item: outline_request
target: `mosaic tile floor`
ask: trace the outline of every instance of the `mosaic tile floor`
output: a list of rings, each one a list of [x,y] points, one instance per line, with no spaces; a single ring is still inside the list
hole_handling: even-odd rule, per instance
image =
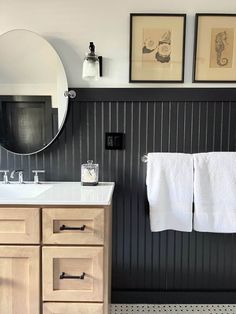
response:
[[[140,304],[139,304],[112,304],[111,309],[111,314],[140,314],[144,313],[151,314],[158,314],[156,313],[163,314],[185,314],[189,313],[194,314],[236,314],[236,305],[229,305],[225,304],[217,305],[216,304],[212,305],[211,304],[207,305],[192,305],[194,304],[189,305],[185,304],[183,305],[179,304],[167,305]]]

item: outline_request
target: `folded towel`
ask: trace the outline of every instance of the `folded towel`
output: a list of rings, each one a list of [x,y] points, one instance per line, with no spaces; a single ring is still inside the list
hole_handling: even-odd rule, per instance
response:
[[[197,231],[207,232],[228,233],[236,232],[236,153],[232,152],[213,152],[209,153],[194,154],[194,202],[195,206],[194,219],[194,229]]]
[[[146,182],[147,186],[147,194],[150,207],[150,219],[151,231],[155,232],[170,229],[181,231],[185,231],[192,232],[192,214],[193,192],[193,160],[192,155],[179,153],[148,153],[147,174]]]

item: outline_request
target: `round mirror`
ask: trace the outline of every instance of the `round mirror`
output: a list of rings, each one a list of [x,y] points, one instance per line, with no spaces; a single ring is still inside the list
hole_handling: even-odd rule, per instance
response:
[[[12,30],[0,36],[0,144],[6,149],[14,153],[21,154],[32,154],[40,151],[46,148],[56,137],[59,133],[64,123],[68,107],[68,98],[64,97],[64,92],[68,90],[68,83],[63,65],[58,55],[52,46],[43,38],[37,34],[27,30]]]

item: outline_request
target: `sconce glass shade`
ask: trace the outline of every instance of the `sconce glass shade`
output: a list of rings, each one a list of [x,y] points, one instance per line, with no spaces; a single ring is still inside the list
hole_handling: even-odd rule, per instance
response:
[[[90,81],[94,81],[99,79],[100,75],[100,69],[99,60],[97,56],[96,55],[92,57],[90,56],[86,56],[84,60],[83,65],[82,78],[85,80]]]

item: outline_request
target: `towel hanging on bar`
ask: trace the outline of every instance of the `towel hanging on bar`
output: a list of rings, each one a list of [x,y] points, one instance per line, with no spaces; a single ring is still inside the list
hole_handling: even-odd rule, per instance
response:
[[[170,229],[174,230],[190,232],[192,231],[192,214],[193,192],[193,158],[191,154],[173,153],[148,153],[147,174],[146,180],[147,190],[147,195],[149,203],[150,215],[150,221],[151,231],[156,232]]]

